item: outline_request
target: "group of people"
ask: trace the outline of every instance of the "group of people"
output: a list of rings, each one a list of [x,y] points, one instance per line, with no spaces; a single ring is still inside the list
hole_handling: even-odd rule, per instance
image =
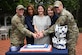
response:
[[[37,9],[35,12],[34,6],[31,4],[27,6],[26,14],[25,18],[23,14],[24,14],[24,6],[22,5],[18,5],[16,8],[16,13],[13,17],[11,21],[12,25],[10,38],[11,46],[18,46],[22,47],[24,44],[24,40],[26,36],[27,45],[28,44],[50,44],[51,42],[51,37],[54,35],[55,31],[56,24],[63,25],[67,25],[68,27],[68,31],[66,39],[67,37],[67,45],[68,51],[68,55],[75,55],[75,47],[76,45],[79,32],[78,28],[73,16],[70,12],[63,8],[63,5],[61,1],[55,1],[54,6],[48,6],[47,11],[47,15],[46,12],[45,7],[43,5],[39,5],[38,4]],[[27,28],[26,28],[24,24],[26,24]],[[37,15],[36,13],[37,11]]]
[[[52,9],[52,6],[48,8],[48,15],[45,14],[45,7],[43,5],[39,5],[37,6],[37,15],[35,15],[35,11],[33,5],[29,5],[27,6],[27,15],[25,19],[25,22],[28,28],[26,28],[35,33],[38,33],[39,34],[40,31],[47,29],[51,24],[54,21],[51,22],[50,17],[49,16],[52,16],[53,17],[54,16],[54,13],[53,10],[51,10]],[[32,38],[26,37],[26,39],[28,44],[49,44],[50,43],[50,41],[47,41],[47,40],[50,40],[50,37],[40,38],[39,39],[35,39],[33,37]],[[43,40],[46,40],[43,42]],[[55,17],[54,19],[56,19]],[[50,15],[48,16],[48,15]],[[55,21],[55,20],[54,20]]]

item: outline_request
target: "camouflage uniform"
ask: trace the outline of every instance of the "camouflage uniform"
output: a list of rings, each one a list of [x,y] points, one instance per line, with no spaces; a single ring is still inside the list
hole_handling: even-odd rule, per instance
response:
[[[68,29],[67,38],[66,36],[68,43],[67,41],[68,54],[69,55],[76,55],[75,52],[75,47],[76,45],[79,32],[76,22],[75,23],[73,15],[69,12],[67,10],[63,9],[59,16],[59,17],[55,24],[49,28],[49,29],[44,31],[44,35],[48,35],[47,34],[55,32],[55,28],[56,24],[64,25],[68,25]]]
[[[27,36],[31,37],[32,33],[33,32],[31,32],[24,27],[24,16],[20,17],[16,14],[15,14],[12,19],[11,21],[12,25],[11,34],[10,39],[11,45],[17,46],[24,45],[24,40],[25,36]]]

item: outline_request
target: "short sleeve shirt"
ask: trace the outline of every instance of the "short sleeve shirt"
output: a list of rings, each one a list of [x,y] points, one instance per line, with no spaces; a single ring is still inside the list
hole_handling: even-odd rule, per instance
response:
[[[45,16],[41,17],[37,15],[36,14],[33,18],[33,25],[36,25],[39,32],[40,31],[47,29],[51,24],[51,21],[49,17],[50,16]],[[45,37],[37,39],[34,39],[34,44],[50,44],[50,37],[49,36],[45,36]]]
[[[33,25],[36,25],[38,30],[41,31],[46,29],[51,25],[51,21],[49,16],[45,16],[41,17],[37,15],[36,14],[33,18]]]

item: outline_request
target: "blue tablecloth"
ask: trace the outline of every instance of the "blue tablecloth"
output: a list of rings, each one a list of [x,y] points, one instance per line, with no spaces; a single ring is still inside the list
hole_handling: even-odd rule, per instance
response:
[[[4,54],[6,55],[68,55],[68,49],[60,50],[59,50],[55,48],[54,49],[53,47],[52,52],[11,52],[9,51]]]

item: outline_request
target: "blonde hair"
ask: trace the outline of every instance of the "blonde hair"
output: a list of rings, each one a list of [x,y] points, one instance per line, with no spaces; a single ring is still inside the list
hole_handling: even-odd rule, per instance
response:
[[[49,5],[47,9],[49,8],[53,11],[54,11],[54,7],[51,5]]]

